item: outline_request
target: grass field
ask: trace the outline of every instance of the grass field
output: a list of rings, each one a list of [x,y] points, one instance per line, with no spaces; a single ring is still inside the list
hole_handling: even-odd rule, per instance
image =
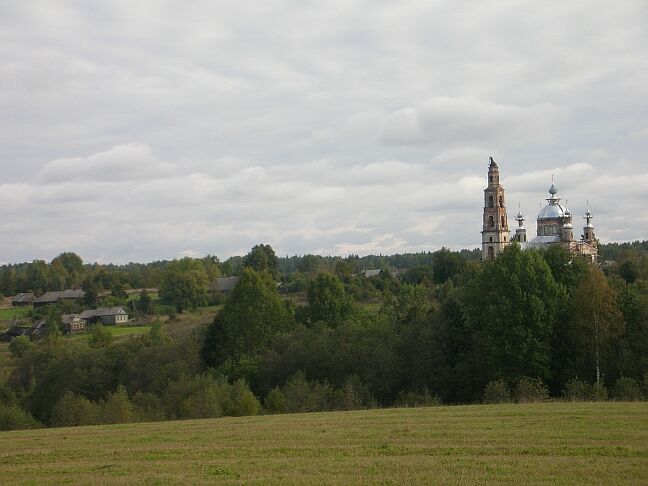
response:
[[[28,307],[13,307],[9,308],[0,309],[0,321],[9,321],[15,318],[18,319],[25,317],[29,312],[32,309]]]
[[[392,484],[466,484],[500,482],[535,484],[539,483],[584,484],[648,484],[648,403],[551,403],[544,404],[421,408],[267,416],[128,425],[101,426],[0,433],[0,482],[8,483],[192,484],[214,482],[234,484],[350,484],[369,483]]]

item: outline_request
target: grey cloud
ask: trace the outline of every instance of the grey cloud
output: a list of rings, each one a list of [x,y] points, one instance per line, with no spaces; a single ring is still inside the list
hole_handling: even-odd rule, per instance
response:
[[[577,213],[589,198],[602,240],[645,238],[646,150],[648,119],[648,63],[641,47],[648,44],[648,8],[641,2],[612,3],[599,1],[547,5],[529,1],[511,5],[473,5],[469,10],[457,2],[351,2],[299,3],[284,1],[251,4],[128,2],[120,0],[102,4],[79,2],[14,2],[1,5],[0,79],[0,211],[3,233],[12,235],[0,242],[4,261],[52,257],[64,249],[78,251],[88,260],[125,261],[210,253],[224,257],[246,251],[261,240],[273,244],[280,254],[406,251],[478,245],[487,156],[492,155],[500,162],[511,215],[519,204],[532,220],[554,174],[561,194]]]

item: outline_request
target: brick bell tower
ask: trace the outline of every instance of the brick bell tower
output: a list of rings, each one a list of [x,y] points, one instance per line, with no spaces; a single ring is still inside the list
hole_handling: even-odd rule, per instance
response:
[[[482,260],[493,260],[510,242],[510,234],[508,226],[508,219],[505,205],[504,188],[500,185],[499,178],[499,169],[497,164],[491,156],[488,173],[488,185],[484,192],[483,230],[482,231]]]

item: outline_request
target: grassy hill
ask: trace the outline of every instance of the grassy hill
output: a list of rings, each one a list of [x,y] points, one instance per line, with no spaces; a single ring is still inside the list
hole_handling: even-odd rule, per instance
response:
[[[38,430],[0,433],[0,475],[3,483],[141,483],[152,484],[222,482],[228,483],[319,484],[379,483],[386,484],[430,483],[545,482],[596,484],[646,484],[648,480],[648,403],[551,403],[547,404],[443,407],[284,415]]]

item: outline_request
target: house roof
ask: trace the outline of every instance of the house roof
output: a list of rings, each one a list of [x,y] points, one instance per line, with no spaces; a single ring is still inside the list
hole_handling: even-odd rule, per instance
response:
[[[77,321],[81,319],[81,316],[78,314],[63,314],[62,317],[62,321],[64,324],[68,324],[72,322]]]
[[[33,293],[18,293],[12,298],[12,302],[15,303],[29,302],[33,302],[35,298],[35,294]]]
[[[70,299],[77,299],[82,298],[85,294],[84,290],[78,289],[69,289],[61,291],[55,291],[47,292],[33,301],[36,303],[41,303],[58,302],[59,300]]]
[[[114,307],[110,308],[101,308],[83,311],[80,315],[80,319],[87,319],[95,317],[101,317],[119,315],[124,315],[128,313],[122,307]]]

